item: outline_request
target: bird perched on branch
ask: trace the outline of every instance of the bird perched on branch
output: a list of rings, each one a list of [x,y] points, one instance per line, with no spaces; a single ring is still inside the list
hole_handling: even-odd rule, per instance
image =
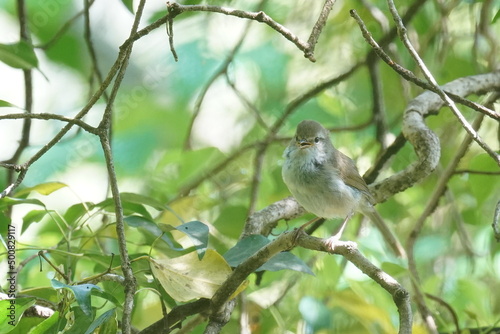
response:
[[[386,241],[398,256],[405,257],[405,251],[373,206],[375,201],[364,180],[360,175],[354,161],[336,149],[331,142],[328,131],[318,122],[311,120],[304,120],[299,124],[295,135],[284,152],[285,162],[282,169],[283,180],[294,197],[305,209],[319,217],[328,219],[335,218],[345,218],[338,232],[328,240],[331,246],[340,238],[347,223],[355,212],[360,212],[371,220],[381,232]],[[318,219],[317,218],[305,224],[302,228]]]

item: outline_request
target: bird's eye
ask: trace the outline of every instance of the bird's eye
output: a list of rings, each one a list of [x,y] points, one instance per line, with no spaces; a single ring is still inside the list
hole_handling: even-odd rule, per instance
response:
[[[315,137],[314,141],[315,143],[319,143],[320,141],[320,137]]]

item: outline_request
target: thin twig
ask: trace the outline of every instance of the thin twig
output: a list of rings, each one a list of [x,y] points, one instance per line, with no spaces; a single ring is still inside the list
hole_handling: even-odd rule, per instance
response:
[[[167,2],[167,5],[169,13],[169,19],[172,19],[185,12],[196,11],[212,12],[226,15],[235,16],[241,18],[248,19],[264,23],[279,33],[284,37],[296,45],[298,49],[304,52],[304,56],[311,61],[315,62],[313,51],[314,51],[314,45],[311,46],[308,42],[303,41],[286,27],[275,21],[268,15],[262,11],[252,12],[229,8],[209,5],[183,5],[176,3]],[[326,1],[320,16],[314,27],[310,37],[310,41],[316,43],[322,28],[326,22],[326,20],[333,4],[332,0],[326,0]]]
[[[168,36],[170,50],[176,62],[178,61],[178,56],[176,50],[175,51],[174,41],[173,36],[174,38],[173,25],[173,16],[169,15],[168,16],[168,17],[166,25],[167,36]]]
[[[57,120],[75,125],[79,127],[92,134],[97,134],[97,130],[96,128],[81,120],[82,119],[70,118],[58,114],[42,113],[32,113],[28,114],[24,113],[18,114],[12,114],[0,115],[0,120],[9,119],[28,119],[51,120]]]
[[[453,320],[453,324],[455,325],[455,329],[457,334],[462,333],[462,332],[460,328],[458,316],[452,306],[441,298],[428,293],[426,293],[425,296],[430,299],[437,302],[438,303],[447,309],[447,310],[450,314]]]
[[[389,159],[397,153],[406,144],[406,140],[402,132],[395,139],[382,153],[378,155],[377,159],[371,167],[363,176],[367,184],[373,183],[378,177],[380,172]]]
[[[103,116],[98,128],[101,130],[99,136],[107,165],[109,183],[115,207],[116,225],[116,230],[121,260],[121,265],[125,280],[124,282],[125,298],[121,325],[121,329],[124,334],[130,334],[132,330],[131,322],[134,305],[134,297],[137,287],[137,283],[131,265],[130,258],[128,253],[124,222],[124,214],[118,186],[118,182],[115,170],[111,146],[110,130],[112,125],[112,116],[113,104],[120,86],[123,80],[132,50],[133,42],[126,47],[122,49],[124,53],[120,67],[109,97]],[[146,0],[141,0],[138,6],[130,34],[131,37],[137,32],[139,24],[144,8]]]
[[[416,77],[414,73],[395,62],[382,48],[383,44],[375,41],[362,20],[355,10],[350,10],[351,17],[352,17],[356,20],[364,38],[372,48],[374,53],[378,56],[402,77],[408,81],[409,81],[424,89],[437,93],[437,91],[433,85]],[[454,101],[484,114],[493,119],[500,121],[500,114],[484,106],[472,101],[466,99],[461,96],[445,90],[443,91]]]
[[[492,176],[496,176],[500,175],[500,171],[486,171],[467,169],[458,169],[454,171],[454,174],[472,174],[479,175]]]
[[[406,248],[407,252],[409,269],[414,279],[412,283],[414,288],[416,302],[422,316],[429,331],[433,333],[437,333],[437,328],[431,313],[425,302],[424,295],[419,286],[420,284],[420,280],[415,257],[415,245],[426,220],[433,212],[440,198],[446,189],[449,180],[452,176],[453,172],[463,156],[464,156],[472,141],[472,139],[468,134],[460,146],[452,160],[441,174],[432,194],[423,212],[415,223],[413,228],[407,240]],[[474,127],[478,129],[483,119],[483,115],[480,113],[474,122]]]
[[[103,76],[101,72],[99,67],[95,50],[92,40],[91,28],[90,21],[90,8],[95,0],[84,0],[84,27],[85,30],[84,34],[84,38],[90,57],[92,65],[91,78],[96,75],[99,85],[102,85],[103,81]],[[108,101],[108,96],[106,91],[104,91],[103,94],[105,100]],[[88,85],[91,87],[93,85]]]
[[[465,129],[473,138],[495,161],[500,166],[500,155],[491,149],[473,129],[456,107],[453,100],[471,107],[478,111],[485,113],[489,116],[496,119],[500,119],[500,114],[479,105],[453,95],[447,92],[437,85],[428,72],[427,75],[431,80],[431,83],[420,80],[410,71],[395,63],[382,49],[372,37],[365,25],[354,9],[350,11],[352,17],[356,20],[361,30],[363,35],[367,41],[374,49],[379,56],[390,66],[406,79],[414,83],[439,95],[445,103],[453,112]]]
[[[259,190],[260,188],[262,171],[264,159],[268,144],[264,143],[256,150],[254,159],[253,168],[253,175],[250,187],[250,199],[248,208],[247,212],[247,216],[251,215],[255,211],[255,207],[257,202]]]
[[[7,196],[21,184],[28,171],[29,167],[60,141],[73,126],[76,122],[70,122],[57,133],[52,140],[51,140],[40,149],[24,163],[16,168],[19,173],[16,180],[10,183],[0,194],[0,199]],[[122,46],[115,62],[109,71],[107,76],[101,85],[87,103],[74,118],[74,120],[80,120],[87,114],[99,99],[110,84],[113,79],[120,68],[126,53],[126,46],[130,46],[136,39],[128,38]],[[138,38],[149,33],[154,26],[158,25],[160,20],[159,20],[144,30],[143,35],[135,33],[134,36]]]
[[[18,146],[11,158],[5,162],[14,164],[17,163],[21,155],[28,146],[29,145],[31,130],[31,118],[26,118],[23,123],[20,142]],[[26,43],[31,44],[30,34],[28,29],[28,25],[25,1],[23,0],[17,0],[18,17],[20,29],[20,39]],[[32,69],[23,69],[25,97],[24,108],[26,114],[32,113],[33,105],[33,94]],[[11,184],[14,180],[14,171],[10,169],[7,175],[7,182]]]
[[[44,255],[45,251],[39,251],[38,254],[38,256],[42,257],[59,275],[61,275],[68,284],[70,283],[70,278],[55,265]]]
[[[383,95],[382,79],[380,74],[379,63],[378,58],[373,58],[373,61],[368,61],[367,65],[369,70],[372,89],[372,108],[373,118],[375,122],[376,128],[376,137],[382,148],[385,149],[387,145],[386,142],[387,129],[387,125]]]
[[[454,102],[439,85],[413,46],[407,35],[407,30],[398,12],[393,0],[387,0],[389,8],[398,29],[399,35],[401,39],[422,72],[437,94],[442,98],[445,103],[452,111],[464,128],[470,135],[497,163],[500,167],[500,154],[498,154],[492,149],[485,142],[468,122],[456,106]]]
[[[225,73],[226,81],[236,95],[242,102],[251,112],[252,115],[260,126],[266,130],[269,130],[269,127],[260,114],[261,114],[260,110],[237,88],[235,83],[231,80],[227,72]]]
[[[494,233],[495,238],[497,242],[500,242],[500,201],[498,201],[495,209],[494,214],[492,226]]]
[[[343,81],[352,75],[360,69],[364,62],[358,62],[344,72],[320,83],[294,99],[287,104],[282,114],[275,122],[271,128],[270,134],[273,136],[276,134],[283,125],[286,119],[301,106],[308,101],[326,89],[336,85]]]
[[[315,62],[314,53],[315,47],[320,35],[323,28],[326,24],[326,22],[336,0],[325,0],[325,2],[318,18],[318,19],[313,28],[307,43],[309,48],[304,52],[304,56],[314,62]]]
[[[85,12],[85,9],[77,13],[72,17],[55,33],[53,37],[46,42],[42,44],[37,45],[34,47],[46,50],[53,46],[71,27]],[[89,6],[89,7],[92,6],[95,1],[96,0],[91,0]]]
[[[273,125],[268,133],[274,134],[264,141],[274,141],[270,138],[275,136],[288,117],[302,105],[326,89],[336,85],[349,77],[359,70],[366,62],[360,61],[341,74],[325,80],[288,103],[282,115]],[[183,187],[176,198],[187,195],[190,191],[209,178],[223,170],[229,163],[237,158],[244,152],[248,150],[260,146],[259,141],[245,146],[232,154],[205,174]],[[127,40],[122,46],[122,48],[142,37],[148,34],[156,28],[167,22],[168,15],[159,19],[150,25],[139,31]],[[416,0],[410,7],[405,15],[404,20],[411,20],[426,0]],[[380,45],[387,45],[396,35],[396,30],[394,28],[380,39]],[[375,53],[373,50],[367,55],[367,59],[372,58]]]
[[[239,148],[234,152],[228,156],[222,161],[213,167],[205,173],[193,181],[186,185],[182,187],[179,191],[177,196],[173,198],[170,202],[172,202],[181,197],[187,196],[190,192],[192,190],[199,186],[201,183],[217,174],[223,170],[233,161],[249,150],[259,145],[259,141],[255,143],[252,143]]]
[[[233,61],[235,56],[240,49],[245,39],[250,28],[251,20],[246,26],[234,47],[232,49],[228,54],[224,60],[217,69],[206,82],[203,86],[195,102],[193,110],[193,114],[190,119],[190,122],[188,126],[187,133],[186,137],[184,141],[184,150],[191,149],[191,137],[194,124],[201,110],[201,106],[208,91],[212,86],[216,80],[218,78],[227,72],[229,66]]]

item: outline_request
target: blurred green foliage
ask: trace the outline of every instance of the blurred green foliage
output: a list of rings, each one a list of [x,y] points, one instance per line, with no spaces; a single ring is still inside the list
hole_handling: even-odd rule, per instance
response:
[[[255,117],[255,111],[268,127],[272,126],[289,103],[322,82],[342,74],[358,62],[363,62],[369,50],[348,10],[355,7],[377,39],[385,35],[384,25],[393,26],[385,0],[359,1],[337,1],[317,45],[315,55],[317,63],[310,63],[290,42],[265,25],[253,22],[236,54],[232,51],[244,32],[245,21],[216,14],[192,13],[174,18],[174,44],[180,60],[174,63],[164,26],[141,39],[134,46],[130,65],[114,106],[113,151],[121,191],[137,195],[124,200],[124,212],[129,217],[141,216],[141,224],[126,225],[128,247],[140,289],[136,295],[133,325],[141,329],[162,318],[161,297],[170,309],[176,304],[153,279],[144,255],[176,257],[194,249],[188,237],[176,230],[152,230],[145,220],[174,227],[190,221],[200,221],[210,227],[208,246],[223,254],[237,244],[250,206],[256,143],[264,138],[267,130]],[[112,201],[108,196],[103,155],[98,140],[87,132],[74,130],[32,166],[22,185],[39,189],[52,180],[62,182],[68,186],[41,194],[13,193],[18,202],[0,199],[0,231],[5,237],[7,222],[18,225],[17,262],[27,261],[19,276],[19,293],[66,305],[47,322],[25,316],[11,333],[25,333],[36,326],[48,333],[71,325],[64,315],[73,312],[77,318],[86,316],[70,294],[53,289],[51,279],[63,279],[44,261],[41,273],[35,256],[39,250],[49,250],[46,256],[75,283],[113,268],[120,274]],[[491,223],[500,188],[498,166],[474,144],[460,163],[460,169],[498,173],[494,175],[457,172],[448,184],[448,191],[427,221],[416,246],[417,262],[423,290],[448,304],[456,312],[461,328],[497,326],[500,320],[500,247],[492,235]],[[238,332],[238,318],[248,312],[255,333],[396,333],[398,318],[391,296],[341,258],[296,248],[293,253],[309,265],[316,277],[289,271],[266,272],[259,286],[252,280],[224,333]],[[91,61],[84,37],[80,3],[54,0],[26,2],[29,26],[39,63],[34,62],[29,49],[24,56],[47,77],[36,71],[34,112],[57,112],[71,118],[99,84],[91,78]],[[335,132],[332,137],[335,146],[356,160],[361,171],[367,170],[381,149],[372,120],[372,86],[367,68],[363,66],[353,74],[311,98],[290,115],[265,154],[255,206],[257,211],[289,195],[281,179],[282,152],[297,123],[309,117],[331,128],[369,124],[353,130]],[[499,22],[486,22],[491,34],[479,29],[481,10],[491,2],[457,1],[426,1],[408,25],[410,38],[441,85],[458,77],[491,71],[498,63]],[[377,206],[379,211],[404,242],[424,209],[441,171],[450,162],[465,133],[448,109],[426,120],[442,141],[442,158],[437,172],[419,184]],[[132,1],[114,2],[96,1],[91,10],[92,37],[100,71],[106,74],[132,24]],[[410,280],[404,263],[387,252],[377,231],[355,219],[343,237],[357,241],[361,252],[409,288]],[[389,140],[400,133],[402,113],[408,101],[422,91],[408,84],[383,63],[379,64]],[[322,4],[301,1],[267,1],[262,9],[305,41]],[[99,282],[104,294],[91,293],[94,323],[102,324],[101,332],[114,333],[124,300],[122,287],[114,281]],[[21,163],[38,151],[62,126],[58,123],[44,129],[48,121],[33,121],[36,126],[30,147],[22,154]],[[384,178],[403,169],[416,158],[408,143],[382,170]],[[451,313],[441,303],[427,300],[442,333],[454,331]],[[387,49],[394,59],[413,71],[417,67],[400,42],[395,40]],[[230,54],[233,60],[208,89],[191,128],[197,101],[212,76]],[[257,1],[207,1],[211,4],[255,11]],[[480,133],[497,150],[495,122],[487,119]],[[167,9],[148,4],[142,25],[164,15]],[[0,1],[4,14],[16,30],[16,10],[13,2]],[[100,99],[85,120],[97,125],[106,102]],[[292,229],[311,217],[307,215],[290,222],[280,222],[274,233]],[[1,93],[0,108],[24,103]],[[329,221],[316,234],[327,237],[338,223]],[[378,22],[364,4],[372,4],[385,15]],[[490,19],[499,14],[497,1],[488,11]],[[5,189],[7,173],[0,169],[0,188]],[[414,333],[425,332],[417,314]],[[0,264],[4,266],[7,252],[0,250]],[[404,14],[410,4],[406,3],[397,8]],[[476,114],[463,110],[470,121]],[[201,324],[192,333],[203,333]],[[67,30],[57,33],[68,23]]]

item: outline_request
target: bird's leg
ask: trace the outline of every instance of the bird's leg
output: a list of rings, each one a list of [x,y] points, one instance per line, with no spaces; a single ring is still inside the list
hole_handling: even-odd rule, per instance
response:
[[[341,237],[346,226],[348,221],[350,220],[353,215],[353,213],[351,213],[347,215],[342,224],[338,232],[334,235],[333,234],[331,238],[336,238],[334,239],[339,240]]]
[[[304,230],[306,227],[321,219],[321,217],[317,217],[313,219],[300,226],[295,232],[294,243],[296,243],[299,236]]]
[[[316,218],[312,219],[299,227],[299,230],[303,230],[308,226],[312,224],[322,218],[320,217],[314,217]]]
[[[344,220],[338,232],[327,239],[326,242],[330,249],[333,250],[334,246],[334,245],[341,237],[346,226],[348,221],[350,220],[354,213],[355,212],[352,212],[348,214]]]

